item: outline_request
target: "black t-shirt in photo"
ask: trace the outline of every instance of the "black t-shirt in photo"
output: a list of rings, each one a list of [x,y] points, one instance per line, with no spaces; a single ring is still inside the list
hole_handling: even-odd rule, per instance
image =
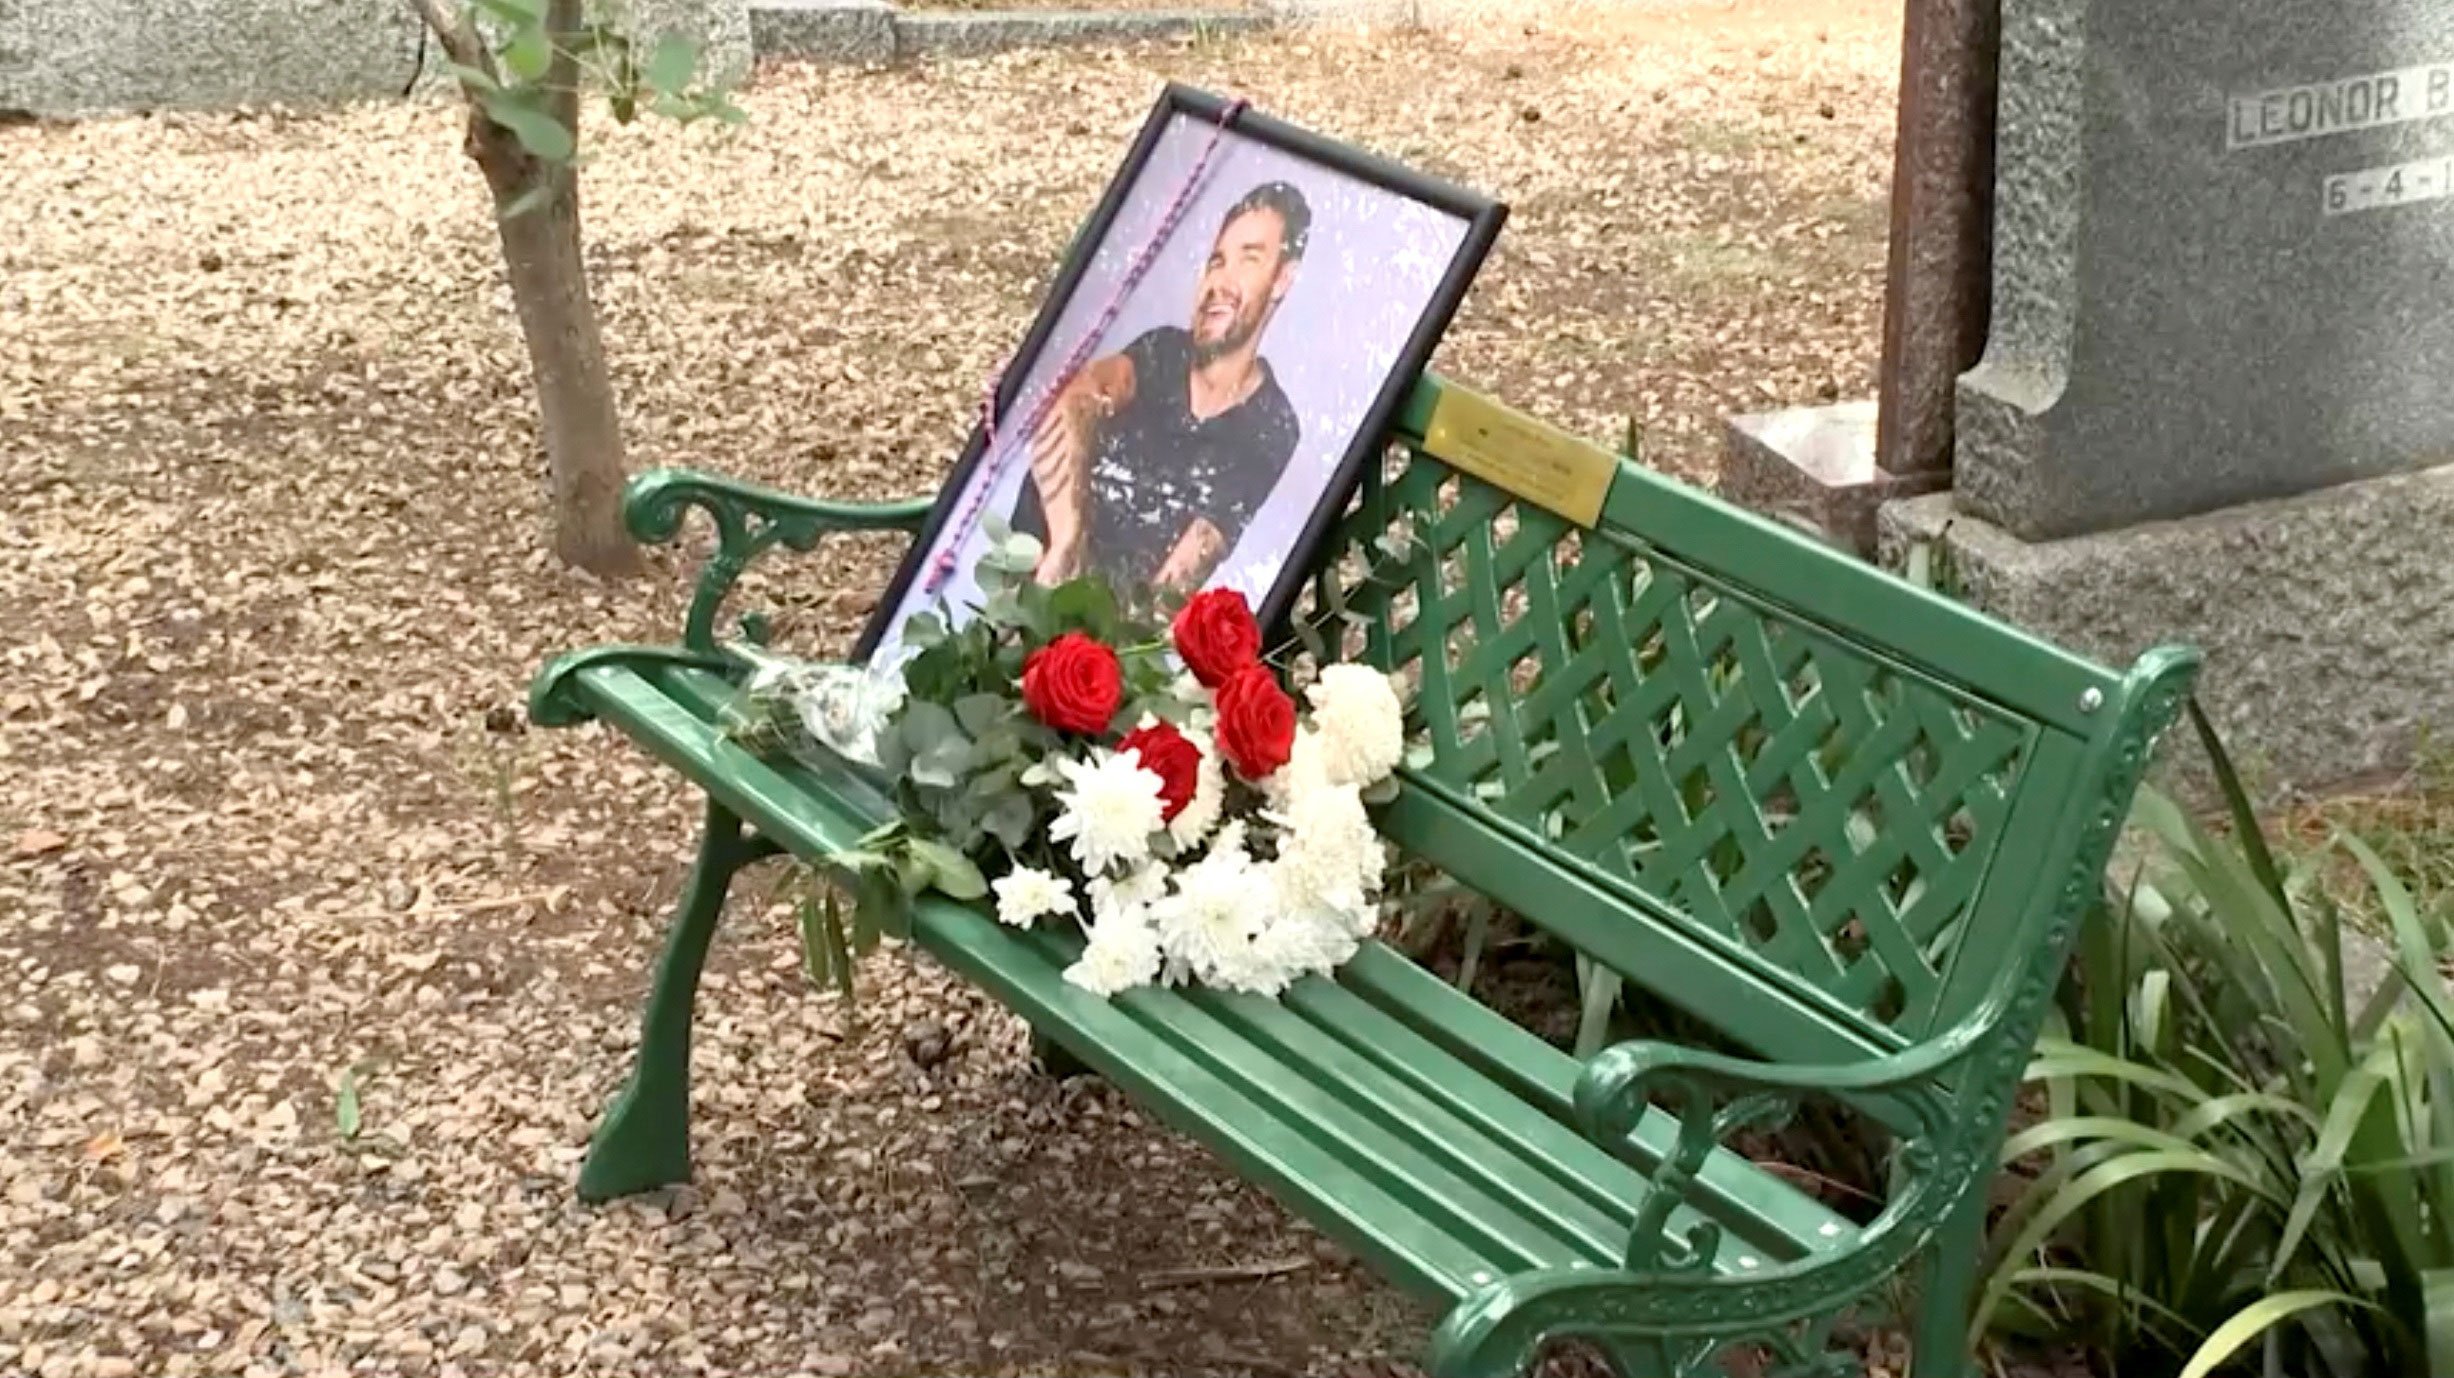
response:
[[[1159,326],[1138,337],[1123,351],[1134,369],[1134,400],[1099,427],[1092,455],[1086,564],[1094,571],[1126,584],[1150,581],[1195,518],[1208,518],[1231,550],[1282,476],[1299,440],[1300,422],[1266,360],[1256,360],[1263,378],[1249,397],[1213,417],[1197,420],[1190,408],[1191,334],[1180,326]],[[1044,538],[1046,528],[1035,484],[1025,479],[1014,527]]]

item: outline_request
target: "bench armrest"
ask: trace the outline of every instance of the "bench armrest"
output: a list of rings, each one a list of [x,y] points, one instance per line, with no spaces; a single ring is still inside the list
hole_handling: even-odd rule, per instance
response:
[[[624,520],[633,537],[645,544],[664,544],[676,538],[690,508],[704,509],[716,524],[718,549],[699,574],[688,614],[682,643],[692,651],[716,653],[716,616],[736,581],[755,558],[777,543],[802,552],[813,550],[824,535],[849,532],[920,531],[934,502],[926,498],[879,504],[837,502],[799,497],[758,485],[690,469],[668,468],[644,472],[631,480],[624,493]],[[764,639],[756,618],[743,618],[753,641]]]
[[[1979,1156],[1945,1151],[1941,1140],[1964,1125],[1938,1079],[1959,1062],[1993,1045],[2007,1028],[1999,1007],[1991,1006],[1946,1034],[1899,1053],[1844,1064],[1783,1065],[1738,1058],[1643,1039],[1612,1046],[1593,1058],[1574,1085],[1574,1105],[1581,1127],[1599,1142],[1620,1151],[1658,1099],[1675,1103],[1681,1120],[1672,1153],[1650,1168],[1651,1187],[1631,1229],[1627,1266],[1630,1270],[1710,1270],[1720,1234],[1710,1223],[1696,1227],[1683,1242],[1671,1239],[1666,1225],[1674,1209],[1688,1202],[1688,1189],[1712,1151],[1739,1130],[1778,1128],[1809,1097],[1884,1093],[1910,1117],[1916,1128],[1902,1137],[1904,1165],[1922,1180],[1913,1195],[1956,1196],[1963,1186],[1943,1179]]]

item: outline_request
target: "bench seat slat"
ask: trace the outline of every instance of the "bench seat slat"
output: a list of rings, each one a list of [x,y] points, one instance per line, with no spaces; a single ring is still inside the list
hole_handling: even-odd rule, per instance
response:
[[[1631,1218],[1636,1199],[1623,1195],[1628,1168],[1573,1126],[1572,1092],[1582,1063],[1459,992],[1402,954],[1370,943],[1341,971],[1339,983],[1309,984],[1287,996],[1289,1006],[1320,1017],[1323,1026],[1354,1042],[1387,1066],[1408,1068],[1415,1081],[1461,1116],[1516,1141],[1529,1156],[1582,1192],[1603,1194],[1620,1220]],[[1856,1224],[1726,1148],[1711,1155],[1691,1187],[1712,1219],[1777,1261],[1831,1250],[1856,1237]],[[1646,1117],[1632,1136],[1632,1155],[1648,1169],[1668,1156],[1678,1131],[1674,1118],[1658,1111]],[[1704,1215],[1682,1212],[1669,1223],[1680,1234]],[[1440,1068],[1445,1075],[1435,1080],[1422,1068]],[[1459,1063],[1478,1075],[1459,1077]]]
[[[1438,857],[1444,873],[1486,894],[1507,894],[1518,912],[1530,914],[1550,933],[1623,976],[1628,983],[1742,1038],[1756,1053],[1777,1062],[1846,1064],[1902,1051],[1909,1043],[1889,1028],[1863,1031],[1850,1027],[1828,995],[1784,976],[1630,888],[1614,887],[1573,861],[1529,852],[1530,841],[1512,839],[1435,784],[1401,773],[1405,786],[1383,810],[1384,828],[1414,853]],[[1896,1130],[1912,1122],[1889,1097],[1851,1097],[1851,1105]],[[1644,925],[1614,917],[1629,907],[1658,920]],[[1470,1036],[1451,1044],[1470,1058],[1480,1054]]]
[[[1483,1164],[1464,1161],[1456,1152],[1436,1152],[1374,1114],[1357,1089],[1321,1079],[1317,1071],[1253,1036],[1249,1024],[1233,1028],[1182,990],[1145,989],[1124,993],[1111,1002],[1148,1029],[1334,1154],[1376,1180],[1411,1209],[1468,1242],[1478,1255],[1497,1261],[1501,1272],[1604,1262],[1623,1250],[1626,1236],[1589,1209],[1556,1210],[1557,1202],[1489,1178]],[[1062,973],[1076,945],[1051,934],[1036,934],[1021,940],[1050,971]],[[1425,1115],[1428,1130],[1444,1137],[1457,1125],[1432,1111]]]
[[[1330,1088],[1380,1133],[1446,1165],[1513,1209],[1542,1222],[1548,1230],[1569,1240],[1580,1254],[1597,1262],[1616,1261],[1625,1251],[1630,1215],[1619,1206],[1634,1196],[1624,1167],[1605,1176],[1609,1189],[1589,1198],[1536,1164],[1544,1157],[1506,1135],[1494,1136],[1470,1117],[1431,1096],[1351,1044],[1279,1002],[1249,995],[1193,990],[1182,997],[1310,1081]],[[1451,1083],[1489,1085],[1460,1075],[1452,1059],[1433,1063]],[[1286,994],[1294,999],[1311,986],[1328,982],[1303,982]],[[1518,1115],[1532,1121],[1521,1104]]]
[[[1079,938],[1005,928],[976,908],[929,895],[915,906],[914,939],[1179,1128],[1201,1141],[1413,1291],[1453,1302],[1492,1277],[1529,1268],[1616,1264],[1625,1244],[1625,1228],[1646,1189],[1643,1179],[1559,1119],[1577,1064],[1376,943],[1349,970],[1412,969],[1430,989],[1411,989],[1407,1009],[1450,1003],[1500,1025],[1476,1036],[1498,1042],[1504,1027],[1552,1059],[1514,1045],[1495,1063],[1470,1060],[1364,996],[1315,977],[1288,994],[1286,1005],[1222,992],[1143,989],[1106,1001],[1062,980]],[[722,738],[714,720],[733,690],[705,672],[673,667],[651,678],[619,665],[583,670],[580,685],[599,713],[790,850],[808,857],[851,842],[879,821],[879,800],[856,781],[764,759]],[[1719,1152],[1705,1173],[1713,1192],[1743,1209],[1716,1217],[1773,1260],[1843,1239],[1840,1218],[1732,1154]],[[1657,1114],[1640,1137],[1666,1145],[1675,1127]],[[1464,1025],[1461,1010],[1448,1010],[1442,1028]],[[1735,1270],[1739,1250],[1723,1250],[1722,1267]],[[1698,1217],[1682,1211],[1672,1227],[1683,1230]]]

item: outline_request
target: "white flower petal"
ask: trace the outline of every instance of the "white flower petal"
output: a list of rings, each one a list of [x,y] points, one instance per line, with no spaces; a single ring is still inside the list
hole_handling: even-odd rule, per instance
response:
[[[1222,765],[1208,733],[1193,738],[1201,754],[1195,792],[1191,800],[1168,825],[1169,834],[1179,847],[1188,847],[1198,844],[1219,821],[1225,799],[1225,779]]]
[[[1044,870],[1018,866],[990,884],[998,902],[997,915],[1000,922],[1017,927],[1028,927],[1042,915],[1075,912],[1075,901],[1071,881]]]
[[[1338,664],[1325,667],[1305,694],[1313,708],[1310,725],[1320,736],[1321,768],[1329,783],[1369,786],[1389,775],[1404,759],[1403,711],[1390,676],[1360,664]]]
[[[1071,786],[1055,794],[1061,811],[1048,830],[1051,840],[1070,843],[1070,854],[1087,872],[1100,873],[1119,863],[1131,867],[1149,857],[1151,836],[1163,828],[1163,783],[1158,775],[1139,766],[1137,754],[1102,752],[1089,764],[1062,757],[1056,758],[1056,767]]]
[[[1137,907],[1114,911],[1094,924],[1082,954],[1062,973],[1066,981],[1105,997],[1152,982],[1161,972],[1161,952],[1145,908]]]

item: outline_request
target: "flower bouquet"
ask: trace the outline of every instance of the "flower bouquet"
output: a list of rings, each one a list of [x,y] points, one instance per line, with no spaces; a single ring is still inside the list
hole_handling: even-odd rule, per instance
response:
[[[1385,854],[1365,805],[1386,797],[1404,751],[1402,709],[1392,678],[1363,665],[1328,664],[1306,688],[1301,712],[1262,653],[1261,633],[1240,591],[1150,595],[1134,605],[1096,575],[1044,587],[1030,578],[1041,549],[1032,537],[997,529],[976,571],[983,605],[959,627],[933,612],[906,623],[900,684],[889,694],[764,665],[749,684],[753,723],[795,749],[817,748],[868,762],[893,789],[898,816],[831,861],[857,876],[852,939],[830,907],[818,938],[837,957],[908,925],[908,902],[929,887],[968,901],[993,899],[996,917],[1009,925],[1078,924],[1088,940],[1065,978],[1098,994],[1185,981],[1274,996],[1299,978],[1339,967],[1376,928]]]

